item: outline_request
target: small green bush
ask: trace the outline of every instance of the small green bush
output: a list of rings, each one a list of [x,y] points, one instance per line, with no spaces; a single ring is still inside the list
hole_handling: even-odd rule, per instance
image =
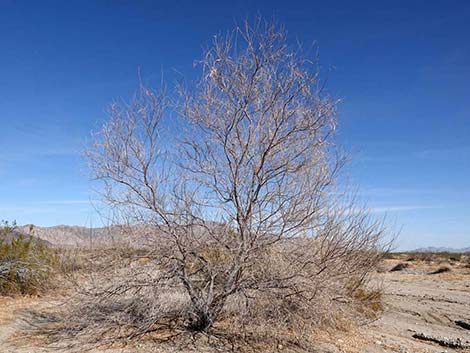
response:
[[[26,235],[17,231],[15,222],[11,224],[5,221],[0,221],[0,295],[9,295],[18,293],[23,294],[35,294],[50,287],[52,278],[55,272],[58,261],[57,253],[43,242],[32,236],[33,228],[30,229],[30,234]]]

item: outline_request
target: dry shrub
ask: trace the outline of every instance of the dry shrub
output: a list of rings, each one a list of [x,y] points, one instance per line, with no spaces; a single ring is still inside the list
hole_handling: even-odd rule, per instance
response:
[[[160,268],[149,260],[144,265],[137,257],[131,258],[129,249],[109,248],[108,249],[80,250],[80,271],[74,265],[69,277],[76,285],[76,292],[67,296],[65,304],[45,312],[34,311],[29,312],[27,318],[30,325],[29,335],[46,336],[48,344],[53,344],[68,351],[80,351],[97,346],[120,344],[132,338],[157,330],[162,333],[167,331],[172,335],[183,325],[180,320],[185,320],[183,313],[187,312],[188,298],[175,281],[162,282],[160,276]],[[72,255],[73,262],[77,260],[77,255]]]
[[[95,264],[92,266],[87,266],[90,262],[90,252],[82,249],[76,248],[71,249],[62,249],[59,253],[59,269],[62,274],[68,277],[68,276],[77,273],[86,272],[97,265]]]
[[[407,256],[407,261],[421,261],[430,263],[435,262],[440,262],[438,263],[447,262],[457,262],[461,261],[464,256],[464,254],[448,252],[408,252],[406,253],[396,253],[396,255],[403,255]]]
[[[436,253],[428,252],[412,252],[414,253],[409,253],[409,258],[408,256],[407,261],[416,261],[433,262],[437,260],[438,258],[437,254]]]
[[[271,247],[261,249],[246,267],[242,288],[228,298],[215,324],[202,334],[218,337],[240,347],[260,344],[265,346],[270,343],[307,347],[312,343],[313,332],[327,328],[343,329],[357,319],[374,317],[381,309],[381,291],[367,287],[368,275],[382,257],[379,251],[372,260],[370,252],[363,252],[347,248],[334,247],[338,257],[329,256],[334,246],[326,239],[301,237],[278,242]],[[88,259],[99,260],[99,264],[79,283],[79,292],[58,312],[54,312],[35,318],[36,333],[46,335],[49,339],[67,349],[83,349],[85,343],[90,347],[121,344],[150,334],[155,339],[177,341],[196,333],[193,328],[194,308],[187,292],[177,277],[169,276],[161,259],[166,257],[166,253],[151,251],[144,257],[140,251],[109,249],[88,253]],[[231,264],[226,250],[207,239],[205,249],[197,249],[213,265],[222,268]],[[187,270],[202,271],[197,262],[192,262]],[[223,280],[213,285],[223,285]]]
[[[470,252],[469,252],[462,254],[461,258],[461,262],[462,262],[465,268],[470,268]]]
[[[334,140],[337,102],[324,94],[315,58],[307,58],[300,48],[290,48],[286,42],[286,32],[274,25],[260,21],[251,26],[247,23],[226,36],[216,36],[213,45],[202,56],[200,80],[191,88],[178,87],[179,99],[173,106],[163,90],[157,92],[141,86],[138,95],[128,103],[118,101],[110,107],[110,119],[95,136],[87,153],[94,178],[102,182],[102,200],[124,220],[118,223],[130,224],[130,234],[145,228],[154,236],[147,245],[145,254],[117,254],[107,270],[99,270],[101,264],[84,283],[77,302],[52,331],[52,336],[60,337],[62,333],[84,337],[87,342],[113,342],[142,336],[151,332],[163,336],[181,333],[208,335],[245,336],[253,340],[269,337],[301,337],[320,326],[340,327],[341,318],[356,318],[365,296],[357,291],[367,285],[368,277],[380,260],[384,250],[382,239],[385,229],[349,197],[345,187],[338,185],[338,174],[345,161]],[[178,114],[179,143],[175,142],[161,126],[161,121],[173,115]]]

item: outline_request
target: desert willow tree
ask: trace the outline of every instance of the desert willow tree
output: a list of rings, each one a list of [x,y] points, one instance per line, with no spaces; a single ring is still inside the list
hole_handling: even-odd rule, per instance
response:
[[[259,317],[282,324],[319,321],[321,313],[330,311],[333,301],[348,298],[361,285],[379,258],[382,227],[349,202],[339,198],[335,181],[344,159],[339,158],[333,141],[336,122],[336,102],[323,95],[316,63],[304,57],[300,49],[292,50],[287,44],[284,31],[273,25],[266,25],[260,22],[252,26],[247,24],[224,37],[216,37],[200,62],[202,76],[194,86],[178,86],[179,100],[170,104],[164,95],[143,87],[131,104],[114,104],[110,111],[110,120],[96,136],[88,154],[95,177],[104,182],[103,200],[132,217],[132,222],[151,226],[157,239],[150,246],[149,257],[158,264],[158,271],[147,284],[181,293],[186,300],[184,307],[172,312],[159,303],[159,311],[147,322],[156,323],[172,315],[186,327],[195,330],[208,330],[218,320],[236,317],[243,321]],[[173,115],[178,114],[178,128],[166,133],[161,122]],[[160,294],[155,294],[155,301],[161,300]]]

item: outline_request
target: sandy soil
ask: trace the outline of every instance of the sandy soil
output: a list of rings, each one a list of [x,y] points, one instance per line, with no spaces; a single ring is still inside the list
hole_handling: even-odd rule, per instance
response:
[[[470,348],[461,349],[444,347],[438,344],[417,339],[412,337],[414,333],[421,333],[436,337],[458,339],[470,342],[470,331],[462,328],[455,324],[456,319],[470,321],[470,268],[465,268],[462,264],[453,265],[450,272],[431,275],[429,273],[441,266],[437,264],[431,265],[419,262],[413,263],[407,269],[396,272],[388,272],[399,260],[389,260],[383,265],[384,271],[376,275],[374,280],[376,285],[381,285],[384,289],[384,311],[378,319],[359,328],[357,333],[341,333],[328,343],[320,344],[319,353],[388,353],[392,352],[409,353],[470,353]],[[42,309],[55,303],[49,298],[0,298],[0,353],[34,353],[51,352],[51,349],[40,348],[42,342],[33,340],[23,341],[18,335],[25,324],[20,315],[26,309]],[[144,345],[124,350],[118,349],[103,351],[107,353],[128,352],[163,352],[157,349]]]
[[[385,310],[379,319],[361,330],[363,334],[369,337],[372,345],[362,351],[371,353],[388,352],[415,353],[422,352],[470,352],[470,349],[456,349],[444,347],[434,343],[419,340],[412,337],[415,332],[433,336],[457,339],[470,342],[470,330],[466,330],[454,324],[456,320],[470,320],[470,268],[466,268],[460,264],[448,266],[452,271],[439,274],[428,274],[438,268],[447,265],[440,264],[429,265],[424,263],[412,263],[410,267],[402,271],[396,272],[385,272],[378,275],[376,280],[382,283],[384,290]],[[391,269],[398,261],[389,261],[384,264],[384,269]]]

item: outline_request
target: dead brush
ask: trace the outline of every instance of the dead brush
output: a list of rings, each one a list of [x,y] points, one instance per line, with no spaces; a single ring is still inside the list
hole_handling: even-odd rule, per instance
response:
[[[77,301],[51,335],[60,339],[62,334],[72,334],[88,342],[116,342],[140,338],[148,334],[223,335],[221,330],[257,341],[247,330],[256,328],[258,322],[266,323],[266,333],[259,327],[257,336],[298,337],[322,325],[340,328],[342,316],[351,321],[361,317],[358,307],[361,302],[353,293],[366,285],[388,247],[382,239],[386,228],[364,208],[358,207],[353,196],[337,182],[345,159],[335,144],[337,102],[324,94],[315,58],[307,58],[300,48],[290,48],[286,41],[286,32],[273,24],[260,20],[251,25],[247,22],[226,36],[216,36],[213,43],[200,60],[200,78],[193,88],[177,86],[177,102],[169,98],[164,90],[156,91],[140,85],[138,94],[129,102],[116,101],[109,109],[109,119],[94,136],[87,154],[94,178],[102,183],[102,199],[119,218],[115,223],[128,224],[131,230],[146,228],[152,237],[142,253],[116,253],[116,259],[97,258],[97,266],[81,285]],[[160,123],[177,113],[181,119],[176,119],[181,136],[175,142]]]
[[[247,347],[257,345],[267,347],[270,343],[294,347],[312,348],[314,343],[310,338],[315,330],[326,327],[343,328],[358,316],[370,318],[380,310],[380,298],[379,291],[366,290],[367,274],[381,255],[371,262],[370,256],[356,252],[345,258],[330,259],[328,255],[334,245],[324,240],[303,238],[287,240],[259,253],[251,264],[247,265],[242,288],[229,297],[219,315],[217,323],[209,330],[201,331],[194,330],[194,314],[191,299],[178,279],[171,271],[171,263],[161,260],[166,258],[164,252],[148,254],[147,261],[140,261],[141,255],[129,259],[127,252],[123,251],[107,256],[107,266],[99,267],[86,275],[86,281],[79,283],[78,291],[59,311],[46,313],[30,313],[31,335],[46,337],[49,343],[69,350],[118,345],[148,337],[161,342],[170,340],[174,343],[181,342],[194,335],[208,336],[217,341],[236,346],[241,351]],[[221,269],[230,265],[226,251],[213,245],[210,249],[201,252]],[[188,267],[188,271],[201,272],[200,266],[192,262]],[[223,286],[224,280],[214,282],[214,286]],[[337,252],[350,250],[336,248]],[[304,263],[308,257],[312,263]]]
[[[31,311],[25,318],[29,326],[25,334],[30,337],[44,337],[48,344],[69,351],[81,351],[100,346],[110,346],[122,344],[128,341],[156,331],[163,335],[167,332],[171,335],[178,331],[178,327],[184,327],[184,312],[188,310],[188,299],[183,291],[176,285],[175,281],[166,281],[159,277],[159,270],[151,265],[141,266],[130,266],[129,262],[122,261],[122,252],[107,257],[108,260],[113,259],[107,266],[87,273],[75,273],[76,292],[66,297],[66,302],[57,309],[45,312]]]

